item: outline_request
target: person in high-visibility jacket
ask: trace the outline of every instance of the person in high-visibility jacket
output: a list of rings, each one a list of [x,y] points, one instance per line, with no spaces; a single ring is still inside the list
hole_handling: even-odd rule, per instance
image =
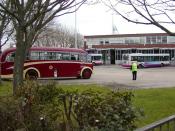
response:
[[[135,62],[133,62],[131,66],[132,75],[132,79],[135,80],[137,79],[137,63]]]

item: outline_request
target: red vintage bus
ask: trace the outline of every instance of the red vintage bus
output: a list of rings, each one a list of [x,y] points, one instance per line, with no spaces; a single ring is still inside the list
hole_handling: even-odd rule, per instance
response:
[[[90,78],[93,70],[93,65],[87,61],[87,52],[81,49],[69,48],[40,48],[32,47],[27,54],[25,63],[24,64],[24,72],[23,77],[26,78],[26,77],[33,78],[55,78],[74,77],[88,79]],[[13,76],[14,61],[15,53],[16,48],[10,48],[6,50],[1,54],[0,63],[1,61],[1,77],[4,78],[12,78]]]

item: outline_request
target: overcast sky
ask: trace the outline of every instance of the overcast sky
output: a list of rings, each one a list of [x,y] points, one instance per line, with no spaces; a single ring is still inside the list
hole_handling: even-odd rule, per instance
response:
[[[154,26],[142,25],[141,25],[130,23],[126,21],[119,16],[114,14],[113,16],[111,11],[110,11],[103,5],[97,4],[99,5],[92,5],[86,6],[88,5],[84,5],[77,11],[76,15],[77,31],[83,35],[101,35],[112,34],[112,23],[117,28],[118,32],[116,30],[115,34],[127,34],[146,33],[160,33],[164,32],[162,31],[158,28]],[[62,24],[67,26],[71,28],[75,28],[75,14],[69,14],[59,18],[59,22]]]

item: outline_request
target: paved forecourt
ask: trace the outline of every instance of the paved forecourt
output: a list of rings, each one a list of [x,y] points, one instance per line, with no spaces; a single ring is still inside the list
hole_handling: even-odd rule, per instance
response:
[[[130,70],[129,69],[125,69],[118,65],[104,65],[100,66],[96,66],[94,67],[94,71],[91,78],[89,79],[70,79],[58,80],[59,83],[68,84],[89,84],[93,83],[96,84],[109,85],[113,87],[119,87],[138,88],[148,88],[167,87],[175,87],[175,67],[166,67],[152,68],[138,69],[137,80],[135,81],[132,80],[132,74]]]

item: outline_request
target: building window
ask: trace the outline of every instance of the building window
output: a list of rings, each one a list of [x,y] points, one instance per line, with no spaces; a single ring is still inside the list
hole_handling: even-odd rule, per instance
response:
[[[102,46],[104,42],[102,41],[100,41],[100,43]]]
[[[109,41],[105,41],[105,44],[109,44]]]
[[[162,43],[162,41],[161,36],[157,36],[157,42],[158,44]]]
[[[162,36],[162,43],[167,43],[167,36]]]
[[[151,37],[149,36],[147,37],[146,38],[146,42],[147,44],[151,44]]]
[[[129,40],[125,40],[125,44],[128,44],[129,42]]]
[[[153,36],[151,42],[151,44],[156,44],[156,36]]]

